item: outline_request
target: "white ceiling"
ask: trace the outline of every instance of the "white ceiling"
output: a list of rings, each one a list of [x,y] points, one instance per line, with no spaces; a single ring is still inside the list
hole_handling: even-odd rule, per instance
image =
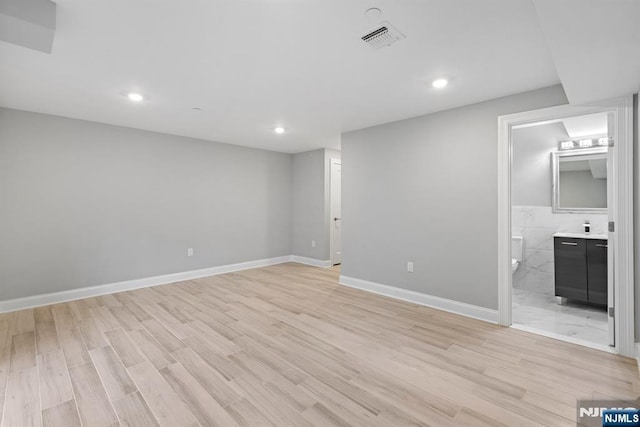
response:
[[[559,76],[569,100],[573,104],[583,104],[636,93],[640,88],[640,0],[534,0],[543,30]]]
[[[58,0],[58,20],[53,52],[49,55],[0,41],[0,102],[2,106],[287,152],[298,152],[322,147],[339,148],[339,133],[560,83],[541,25],[532,0],[297,0],[194,0],[187,2],[164,0]],[[376,24],[364,16],[365,9],[373,7],[408,37],[389,48],[375,51],[360,40],[362,33]],[[140,105],[133,105],[124,95],[134,89],[149,98]],[[431,80],[443,76],[450,80],[449,86],[439,91],[430,87]],[[278,125],[287,128],[287,133],[278,136],[271,130]]]
[[[577,139],[581,137],[588,137],[605,136],[608,132],[608,122],[606,113],[597,113],[595,114],[591,114],[566,118],[562,120],[562,122],[567,132],[568,136],[572,139]]]

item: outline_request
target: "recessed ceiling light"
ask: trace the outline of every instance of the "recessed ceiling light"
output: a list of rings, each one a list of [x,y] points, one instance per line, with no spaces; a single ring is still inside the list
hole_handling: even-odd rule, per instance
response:
[[[374,8],[370,8],[365,11],[365,16],[369,19],[378,19],[381,14],[381,10],[378,8],[372,7]]]
[[[192,107],[192,110],[196,111],[200,111],[202,110],[201,107]]]
[[[281,134],[285,132],[285,128],[281,127],[277,127],[274,129],[275,133]]]
[[[432,86],[435,88],[445,88],[443,87],[447,86],[448,82],[446,79],[440,78],[441,79],[437,79],[432,82]]]
[[[134,102],[139,102],[143,100],[144,99],[143,95],[142,95],[138,93],[132,92],[127,95],[129,99],[130,100]]]

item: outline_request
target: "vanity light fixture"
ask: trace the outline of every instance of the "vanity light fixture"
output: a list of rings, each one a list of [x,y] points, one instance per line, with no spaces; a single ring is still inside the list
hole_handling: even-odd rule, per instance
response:
[[[561,142],[560,143],[560,149],[563,150],[569,150],[574,148],[575,146],[574,142],[572,141],[563,141]]]
[[[601,146],[608,146],[609,144],[609,139],[606,137],[602,137],[598,139],[598,145]]]
[[[590,139],[581,139],[583,140],[579,140],[579,147],[582,148],[588,148],[592,147],[592,140]]]

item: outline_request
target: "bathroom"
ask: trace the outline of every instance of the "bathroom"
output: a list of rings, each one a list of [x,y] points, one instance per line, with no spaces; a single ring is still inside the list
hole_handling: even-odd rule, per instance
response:
[[[607,311],[608,255],[607,249],[608,205],[607,155],[609,140],[608,135],[607,114],[602,113],[574,117],[513,129],[511,193],[512,207],[512,295],[513,323],[515,327],[597,348],[605,348],[612,343]]]

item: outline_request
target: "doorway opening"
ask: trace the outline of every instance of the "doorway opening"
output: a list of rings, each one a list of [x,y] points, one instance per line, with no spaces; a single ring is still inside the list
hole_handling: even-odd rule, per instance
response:
[[[514,327],[541,333],[559,335],[585,345],[603,348],[615,345],[614,325],[607,314],[609,288],[608,271],[613,268],[608,259],[608,233],[610,188],[612,170],[609,146],[608,113],[596,113],[512,127],[511,215],[512,231],[512,319]]]
[[[500,324],[628,356],[634,357],[632,186],[633,182],[632,155],[632,101],[631,97],[585,106],[562,106],[499,117],[499,310]]]

